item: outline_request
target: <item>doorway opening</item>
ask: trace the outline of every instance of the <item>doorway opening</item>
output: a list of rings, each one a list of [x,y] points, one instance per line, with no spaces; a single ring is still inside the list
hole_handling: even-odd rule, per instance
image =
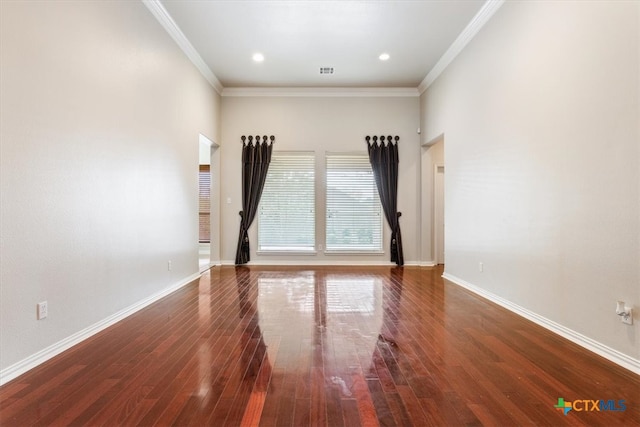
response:
[[[421,265],[428,267],[445,264],[445,215],[444,211],[445,205],[444,175],[445,169],[444,146],[444,133],[422,144],[421,163],[421,221],[420,225],[421,241]]]

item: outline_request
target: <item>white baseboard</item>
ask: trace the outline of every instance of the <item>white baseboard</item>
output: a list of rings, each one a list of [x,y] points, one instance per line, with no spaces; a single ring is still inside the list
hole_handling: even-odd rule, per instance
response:
[[[177,290],[200,277],[200,272],[183,279],[171,286],[124,309],[78,332],[0,371],[0,385],[5,384],[68,349],[78,344],[99,332],[155,302]]]
[[[387,267],[396,265],[395,263],[388,261],[365,261],[321,260],[259,260],[255,261],[250,261],[246,266],[387,266]],[[423,265],[416,261],[406,261],[404,266],[420,266]],[[226,266],[231,266],[235,265],[235,261],[227,260],[222,260],[221,265]]]
[[[210,262],[209,264],[203,265],[199,268],[200,273],[203,273],[216,266],[216,265],[220,265],[220,262],[216,263],[214,262]]]
[[[405,267],[418,267],[422,266],[421,262],[417,261],[405,261],[404,264]],[[392,263],[392,265],[395,265],[395,263]]]
[[[437,265],[436,262],[432,261],[423,261],[418,264],[422,267],[433,267]]]
[[[457,285],[462,287],[507,309],[585,348],[613,362],[620,366],[640,375],[640,361],[568,328],[518,305],[448,273],[444,273],[442,277]]]

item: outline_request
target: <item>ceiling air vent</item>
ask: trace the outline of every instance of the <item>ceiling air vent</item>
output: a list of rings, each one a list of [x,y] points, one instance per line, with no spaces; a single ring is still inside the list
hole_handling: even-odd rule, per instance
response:
[[[334,68],[332,67],[320,67],[320,73],[321,75],[328,74],[334,74]]]

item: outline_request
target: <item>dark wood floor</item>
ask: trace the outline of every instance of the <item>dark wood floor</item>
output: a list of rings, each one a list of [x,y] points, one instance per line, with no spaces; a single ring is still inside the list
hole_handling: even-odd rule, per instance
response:
[[[640,425],[640,377],[450,283],[442,282],[441,269],[397,268],[214,268],[200,279],[0,388],[0,426],[58,425],[303,426],[371,426],[380,425],[451,426],[590,425],[599,426]],[[625,411],[578,411],[595,406],[582,400],[614,400],[617,408],[624,399]],[[557,407],[559,397],[576,405],[566,416]]]

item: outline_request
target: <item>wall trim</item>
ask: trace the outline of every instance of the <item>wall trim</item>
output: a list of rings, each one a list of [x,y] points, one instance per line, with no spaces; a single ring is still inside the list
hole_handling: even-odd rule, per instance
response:
[[[159,0],[141,0],[144,4],[167,32],[215,90],[221,95],[223,88],[221,83],[213,73],[197,51],[190,42],[164,7]]]
[[[200,266],[199,269],[200,274],[202,274],[214,267],[217,265],[214,263],[210,263],[203,266]]]
[[[435,267],[437,264],[433,260],[431,261],[425,261],[419,263],[420,267]]]
[[[501,6],[505,0],[488,0],[438,61],[419,85],[418,90],[421,95],[440,75],[475,36]]]
[[[98,322],[68,337],[63,339],[4,369],[0,370],[0,386],[12,380],[63,352],[142,309],[185,286],[200,277],[201,273],[197,273],[183,279],[167,288],[133,304]]]
[[[405,261],[404,263],[404,267],[421,267],[422,265],[422,263],[418,261]],[[396,265],[395,263],[391,263],[391,265],[395,266]]]
[[[444,273],[442,277],[449,281],[470,291],[515,313],[555,333],[584,348],[597,354],[622,367],[640,375],[640,361],[632,357],[579,333],[516,304],[508,300],[498,296],[466,281],[448,273]]]
[[[356,88],[312,87],[275,87],[271,88],[259,87],[229,87],[223,89],[221,95],[224,97],[416,97],[421,96],[417,88],[404,88],[400,87],[396,88],[391,87]]]

